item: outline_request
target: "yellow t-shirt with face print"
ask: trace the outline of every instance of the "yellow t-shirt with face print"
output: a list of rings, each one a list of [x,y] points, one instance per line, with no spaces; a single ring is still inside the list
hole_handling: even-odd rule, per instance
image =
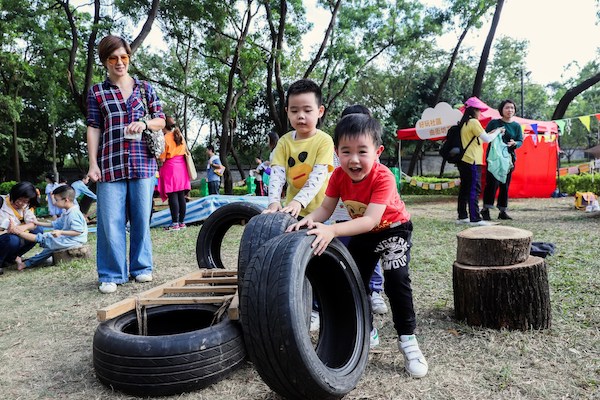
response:
[[[286,204],[293,200],[303,187],[308,180],[309,176],[315,165],[327,165],[330,173],[333,169],[333,161],[334,147],[332,138],[321,130],[317,130],[316,134],[310,138],[298,140],[294,138],[293,132],[289,132],[280,138],[273,155],[272,166],[281,166],[285,169],[287,186],[286,195]],[[301,211],[300,215],[305,216],[320,206],[324,198],[327,185],[329,178],[329,173],[327,178],[313,200]]]
[[[471,118],[461,129],[461,140],[463,148],[467,148],[466,149],[461,161],[471,164],[482,165],[483,163],[483,148],[482,143],[479,137],[485,131],[480,122],[476,118]],[[475,138],[469,146],[469,143],[474,136]]]

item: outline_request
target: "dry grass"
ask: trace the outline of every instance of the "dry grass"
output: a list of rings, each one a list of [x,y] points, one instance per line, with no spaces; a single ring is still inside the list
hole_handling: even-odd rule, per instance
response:
[[[462,228],[455,225],[455,198],[408,197],[406,201],[415,225],[413,256],[411,270],[421,346],[429,361],[430,373],[425,379],[413,380],[403,372],[403,361],[396,347],[396,340],[389,314],[376,320],[380,330],[381,346],[371,354],[368,368],[357,388],[348,395],[348,399],[523,399],[600,398],[600,241],[599,218],[572,209],[572,198],[512,200],[514,220],[506,224],[531,230],[535,241],[555,242],[558,253],[548,258],[552,311],[552,328],[544,331],[515,332],[473,328],[454,320],[451,270],[456,244],[455,234]],[[198,226],[179,232],[152,231],[155,256],[155,282],[148,284],[131,283],[121,286],[116,294],[102,296],[96,289],[95,264],[92,260],[54,267],[33,269],[20,273],[10,268],[0,279],[0,399],[130,399],[99,384],[94,375],[91,350],[93,333],[97,325],[96,310],[128,296],[196,270],[195,249]],[[251,365],[247,365],[230,377],[202,391],[168,398],[187,399],[279,399],[262,381]],[[234,267],[240,230],[236,230],[227,240],[227,258]]]

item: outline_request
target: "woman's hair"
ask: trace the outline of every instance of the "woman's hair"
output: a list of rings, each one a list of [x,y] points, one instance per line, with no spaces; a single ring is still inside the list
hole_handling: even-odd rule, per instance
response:
[[[166,116],[166,122],[165,129],[170,132],[173,132],[174,140],[177,146],[181,145],[183,142],[183,136],[181,132],[177,126],[175,121],[173,117],[171,116]]]
[[[45,175],[45,179],[48,179],[54,183],[56,183],[55,177],[53,173],[48,173]]]
[[[29,198],[29,204],[31,207],[35,207],[39,206],[37,194],[35,186],[31,183],[27,181],[23,181],[18,183],[10,189],[9,195],[12,202],[20,198]]]
[[[131,55],[132,51],[130,46],[128,42],[124,39],[119,36],[109,35],[103,38],[100,42],[98,46],[98,53],[100,62],[105,65],[106,61],[111,54],[118,49],[122,47],[124,48],[128,55]]]
[[[464,111],[463,115],[459,123],[459,127],[462,128],[470,119],[475,118],[475,112],[479,110],[479,109],[472,107],[466,107]]]
[[[501,117],[505,117],[503,115],[503,109],[505,105],[510,103],[511,104],[515,107],[515,113],[517,108],[515,102],[509,99],[504,99],[500,104],[498,108],[499,113]]]
[[[270,131],[268,135],[268,139],[269,147],[271,151],[275,148],[278,142],[279,138],[278,134],[274,130]]]

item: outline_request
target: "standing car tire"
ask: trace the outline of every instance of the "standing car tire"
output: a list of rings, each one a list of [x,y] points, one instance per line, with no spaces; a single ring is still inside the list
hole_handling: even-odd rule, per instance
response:
[[[319,256],[314,255],[311,246],[315,236],[307,236],[305,230],[279,236],[270,240],[261,247],[252,258],[244,275],[242,295],[240,301],[242,327],[248,355],[262,378],[268,386],[282,396],[289,399],[339,399],[355,388],[367,365],[369,348],[369,325],[367,296],[357,267],[344,245],[336,239],[331,242],[323,254]],[[306,317],[305,278],[309,280],[314,294],[319,301],[321,325],[316,345],[312,344]]]
[[[139,327],[135,311],[129,312],[113,319],[101,323],[96,330],[93,340],[93,363],[98,379],[105,385],[128,394],[139,396],[160,396],[176,394],[200,389],[220,380],[241,365],[245,357],[245,352],[241,330],[238,324],[230,320],[225,313],[219,317],[214,316],[219,307],[212,305],[167,305],[147,309],[147,335],[138,335]]]
[[[221,258],[221,248],[223,239],[228,230],[234,225],[244,225],[253,217],[262,213],[263,207],[251,203],[241,202],[236,202],[222,206],[212,213],[204,222],[198,236],[196,246],[196,257],[199,268],[225,268]]]
[[[239,250],[238,263],[238,281],[240,290],[245,271],[249,263],[251,258],[261,246],[269,240],[280,235],[284,234],[287,227],[299,221],[287,213],[281,212],[256,215],[251,219],[245,228],[241,238]]]

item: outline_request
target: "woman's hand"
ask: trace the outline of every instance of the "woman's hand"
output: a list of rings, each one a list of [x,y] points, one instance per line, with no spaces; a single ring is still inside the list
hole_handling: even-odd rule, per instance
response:
[[[94,182],[97,182],[101,180],[101,174],[100,169],[97,164],[90,164],[89,169],[87,174],[90,179]]]
[[[126,127],[125,132],[127,134],[138,134],[143,132],[147,127],[147,126],[146,122],[142,121],[135,121],[131,123]]]
[[[512,147],[516,145],[516,142],[512,139],[508,141],[507,144],[508,147]]]

